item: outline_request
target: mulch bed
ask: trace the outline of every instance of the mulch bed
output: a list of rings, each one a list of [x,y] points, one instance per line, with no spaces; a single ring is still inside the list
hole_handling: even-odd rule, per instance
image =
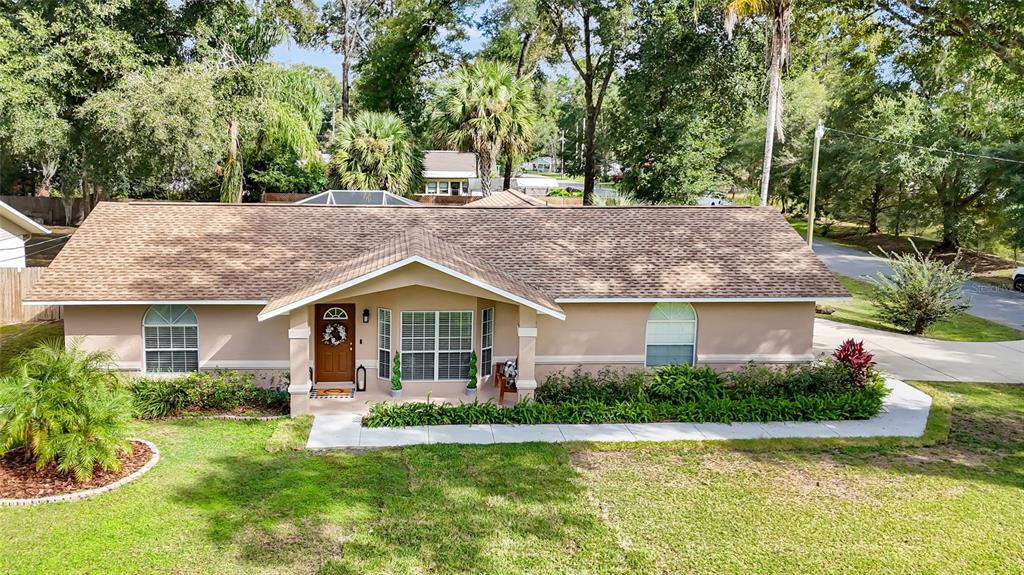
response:
[[[96,488],[115,482],[143,467],[153,455],[149,447],[143,443],[132,440],[133,450],[132,456],[122,456],[122,468],[117,474],[97,469],[91,480],[79,483],[71,476],[58,473],[55,464],[51,464],[40,471],[36,471],[34,461],[25,461],[21,447],[0,457],[0,498],[24,499],[66,494],[73,492]]]

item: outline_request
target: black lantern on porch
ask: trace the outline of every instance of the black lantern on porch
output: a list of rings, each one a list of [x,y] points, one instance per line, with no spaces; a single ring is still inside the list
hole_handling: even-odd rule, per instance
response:
[[[361,392],[366,391],[366,370],[365,366],[359,365],[356,371],[356,391]]]

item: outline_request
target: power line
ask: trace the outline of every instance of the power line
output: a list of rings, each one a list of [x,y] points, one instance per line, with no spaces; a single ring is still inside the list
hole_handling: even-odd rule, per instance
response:
[[[882,143],[886,143],[895,145],[951,155],[981,159],[993,160],[1018,164],[1024,164],[1024,161],[1000,157],[981,154],[974,154],[946,149],[912,144],[884,139],[872,136],[850,132],[830,127],[826,127],[826,131],[833,131],[850,136],[857,137]]]
[[[0,263],[22,259],[22,257],[28,257],[46,251],[55,247],[49,245],[41,249],[35,249],[44,244],[59,241],[67,241],[72,236],[68,235],[38,243],[33,245],[31,251],[27,250],[23,256],[18,256],[7,258],[0,260]]]

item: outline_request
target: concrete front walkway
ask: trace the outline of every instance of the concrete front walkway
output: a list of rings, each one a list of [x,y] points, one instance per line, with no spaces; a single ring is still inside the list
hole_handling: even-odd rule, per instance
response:
[[[845,340],[852,339],[864,342],[865,348],[875,356],[875,360],[881,370],[898,378],[906,380],[957,381],[985,383],[1024,383],[1024,340],[1001,342],[959,342],[943,341],[877,330],[820,319],[815,319],[814,350],[817,355],[828,355]]]
[[[575,425],[453,425],[388,428],[367,428],[361,426],[361,417],[357,415],[315,416],[306,449],[355,448],[368,448],[431,444],[479,444],[536,442],[549,443],[581,441],[588,442],[615,442],[784,438],[817,438],[897,436],[918,437],[924,433],[931,404],[931,397],[899,380],[889,379],[887,383],[892,391],[884,401],[882,413],[868,420],[816,422],[736,423],[732,424],[710,423],[589,424]]]

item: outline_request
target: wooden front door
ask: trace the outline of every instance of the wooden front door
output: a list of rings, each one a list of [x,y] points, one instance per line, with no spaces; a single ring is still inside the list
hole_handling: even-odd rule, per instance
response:
[[[316,304],[315,361],[315,382],[354,382],[355,362],[355,304]],[[330,327],[332,341],[327,341],[325,335]]]

